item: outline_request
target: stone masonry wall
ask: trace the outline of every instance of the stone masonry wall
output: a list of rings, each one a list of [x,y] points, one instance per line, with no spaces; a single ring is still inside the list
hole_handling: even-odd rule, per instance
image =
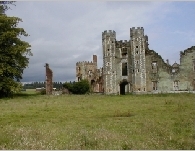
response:
[[[52,94],[53,87],[53,83],[52,79],[53,77],[53,73],[51,69],[50,70],[49,65],[47,62],[45,66],[46,68],[46,94]]]
[[[90,62],[88,61],[77,62],[76,65],[76,82],[78,82],[78,81],[86,79],[90,84],[93,92],[102,92],[103,90],[103,86],[102,82],[103,84],[102,71],[99,69],[97,69],[97,56],[95,55],[93,55],[93,61]]]

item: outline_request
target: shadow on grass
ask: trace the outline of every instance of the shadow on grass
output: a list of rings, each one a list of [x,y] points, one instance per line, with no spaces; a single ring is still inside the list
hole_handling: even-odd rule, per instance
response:
[[[195,94],[191,93],[186,93],[188,92],[184,93],[165,93],[151,94],[134,94],[134,96],[141,97],[139,96],[146,97],[171,97],[169,96],[175,97],[186,96],[186,97],[190,96],[195,95]]]
[[[129,110],[125,112],[126,111],[115,110],[114,115],[113,113],[112,117],[131,117],[135,115],[133,114],[131,114],[133,113]]]
[[[10,96],[0,98],[0,100],[6,100],[18,98],[27,98],[39,96],[42,94],[38,93],[17,93],[15,94],[14,94]]]
[[[29,97],[42,95],[39,93],[16,93],[18,94],[14,94],[13,97],[13,98],[20,97]]]

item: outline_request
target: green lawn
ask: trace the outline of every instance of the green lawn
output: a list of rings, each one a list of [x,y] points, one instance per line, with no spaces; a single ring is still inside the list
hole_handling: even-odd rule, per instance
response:
[[[157,150],[162,149],[164,150],[169,149],[183,149],[187,150],[191,149],[195,149],[195,136],[194,132],[195,108],[195,94],[170,94],[148,95],[134,95],[116,96],[94,95],[68,95],[54,96],[36,95],[36,93],[26,93],[26,95],[19,95],[13,99],[0,99],[0,149],[6,150],[9,149],[25,150],[36,149],[34,150],[43,149],[59,149],[72,149],[76,150],[81,149],[100,149],[118,150],[125,149],[146,149],[148,150],[153,149]]]

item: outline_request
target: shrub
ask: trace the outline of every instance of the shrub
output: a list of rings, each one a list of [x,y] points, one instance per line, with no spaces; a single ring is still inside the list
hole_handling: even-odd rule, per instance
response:
[[[85,94],[90,91],[90,86],[88,81],[86,80],[82,80],[78,82],[69,83],[65,83],[64,82],[63,87],[67,89],[74,94]]]

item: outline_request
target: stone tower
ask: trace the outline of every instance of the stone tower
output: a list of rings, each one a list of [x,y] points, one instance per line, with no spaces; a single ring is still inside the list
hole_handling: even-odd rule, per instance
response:
[[[116,39],[116,35],[115,31],[110,30],[108,31],[104,31],[102,34],[102,38],[103,56],[103,70],[104,88],[104,94],[116,94],[117,92],[116,74],[116,61],[115,54],[116,48],[115,43]]]
[[[131,50],[131,63],[132,77],[132,81],[133,91],[136,92],[142,92],[147,91],[146,88],[146,71],[145,62],[146,64],[145,57],[145,52],[146,48],[147,38],[148,37],[144,36],[144,31],[143,27],[137,27],[137,30],[135,27],[131,27],[133,28],[130,28]]]

